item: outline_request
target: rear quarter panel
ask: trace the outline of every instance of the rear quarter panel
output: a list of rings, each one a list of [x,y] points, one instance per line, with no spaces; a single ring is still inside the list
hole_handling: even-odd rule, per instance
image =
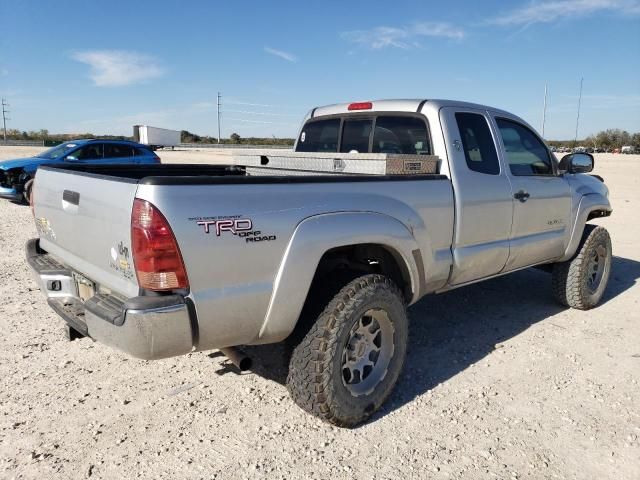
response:
[[[275,338],[258,338],[266,317],[279,268],[294,231],[303,220],[312,216],[337,212],[374,212],[392,217],[404,225],[422,250],[427,276],[442,277],[446,282],[453,224],[452,192],[449,180],[427,181],[307,183],[286,184],[157,186],[140,184],[137,196],[153,203],[165,214],[176,236],[183,257],[198,318],[199,348],[203,349],[280,340]],[[250,219],[253,231],[269,240],[254,242],[228,231],[217,232],[211,226],[207,234],[202,221]],[[318,262],[311,255],[305,268],[314,273]],[[300,289],[308,291],[310,281],[301,279]],[[412,252],[402,252],[410,257]]]

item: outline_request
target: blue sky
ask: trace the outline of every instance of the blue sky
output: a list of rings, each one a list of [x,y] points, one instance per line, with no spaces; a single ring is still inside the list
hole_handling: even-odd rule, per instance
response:
[[[131,134],[131,125],[139,123],[216,135],[215,92],[223,93],[222,135],[294,136],[304,113],[314,106],[338,102],[384,98],[451,98],[487,104],[515,112],[540,129],[545,82],[549,87],[546,138],[573,139],[580,78],[585,77],[579,137],[609,127],[640,131],[640,0],[435,1],[399,0],[392,2],[360,1],[245,1],[225,2],[203,1],[34,1],[0,0],[0,94],[11,103],[9,128],[76,133],[82,132]]]

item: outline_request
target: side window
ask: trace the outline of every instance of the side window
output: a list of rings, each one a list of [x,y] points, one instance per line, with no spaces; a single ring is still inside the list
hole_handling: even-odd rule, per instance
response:
[[[101,160],[103,157],[103,144],[96,143],[92,143],[75,151],[72,155],[76,157],[79,160]]]
[[[430,149],[425,122],[419,118],[407,116],[378,116],[376,120],[374,133],[372,153],[411,154],[430,154]]]
[[[152,153],[142,148],[137,147],[139,148],[134,148],[134,156],[138,157],[145,156],[150,156],[151,154]]]
[[[104,158],[118,158],[133,157],[133,150],[131,146],[122,144],[113,144],[109,143],[105,144],[104,153]]]
[[[326,120],[311,121],[304,125],[296,146],[296,151],[301,152],[337,152],[338,144],[338,138],[340,126],[340,119],[330,119]]]
[[[467,165],[470,170],[485,174],[498,175],[500,171],[498,158],[496,148],[487,122],[484,116],[479,114],[458,112],[455,116],[461,138]]]
[[[369,140],[372,129],[372,125],[373,121],[370,119],[354,119],[352,120],[345,120],[344,122],[340,152],[348,153],[354,151],[361,153],[369,153]]]
[[[554,173],[549,153],[543,142],[529,129],[515,122],[497,117],[496,121],[500,131],[511,173],[516,176],[549,175]]]

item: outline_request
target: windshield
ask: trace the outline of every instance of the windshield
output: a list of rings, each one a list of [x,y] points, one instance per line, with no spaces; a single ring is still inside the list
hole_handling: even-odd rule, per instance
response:
[[[68,154],[72,149],[79,145],[76,143],[65,143],[52,148],[41,153],[36,156],[36,158],[40,158],[52,160],[55,159],[62,158]]]

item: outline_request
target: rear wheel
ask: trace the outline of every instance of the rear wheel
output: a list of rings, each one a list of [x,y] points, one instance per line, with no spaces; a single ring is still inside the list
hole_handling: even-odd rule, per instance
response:
[[[287,381],[287,387],[293,399],[301,408],[335,425],[351,427],[365,420],[381,406],[395,386],[403,365],[407,347],[408,321],[404,299],[398,287],[388,278],[376,273],[359,277],[347,284],[329,303],[293,351]]]
[[[572,260],[565,262],[554,264],[552,274],[553,293],[557,300],[564,305],[577,309],[586,310],[595,307],[601,299],[607,285],[611,270],[612,256],[612,245],[608,231],[603,227],[592,225],[586,225],[578,251]]]

